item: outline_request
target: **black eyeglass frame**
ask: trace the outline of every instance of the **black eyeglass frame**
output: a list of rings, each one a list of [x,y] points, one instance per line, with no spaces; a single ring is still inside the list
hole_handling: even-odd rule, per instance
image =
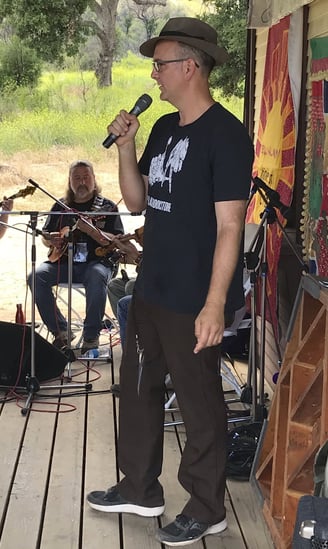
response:
[[[191,58],[189,57],[185,58],[181,58],[168,60],[153,60],[152,63],[153,68],[156,72],[160,72],[161,71],[161,67],[167,64],[185,61]],[[194,62],[196,67],[199,68],[199,64],[193,59]]]

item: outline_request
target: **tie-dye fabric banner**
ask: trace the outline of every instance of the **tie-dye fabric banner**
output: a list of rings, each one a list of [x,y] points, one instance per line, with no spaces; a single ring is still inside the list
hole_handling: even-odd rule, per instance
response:
[[[328,37],[310,39],[311,54],[310,73],[310,86],[309,109],[306,146],[306,163],[304,189],[304,197],[302,221],[303,247],[304,258],[308,262],[311,273],[324,277],[328,277],[328,133],[327,129],[328,113]]]

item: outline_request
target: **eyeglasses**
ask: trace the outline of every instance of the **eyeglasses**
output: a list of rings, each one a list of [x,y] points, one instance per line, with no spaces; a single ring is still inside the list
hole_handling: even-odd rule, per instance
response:
[[[172,63],[182,62],[187,60],[190,58],[178,58],[180,59],[164,60],[153,60],[152,62],[153,68],[156,72],[160,72],[161,71],[161,67],[167,64]],[[197,68],[199,68],[199,65],[194,61]]]

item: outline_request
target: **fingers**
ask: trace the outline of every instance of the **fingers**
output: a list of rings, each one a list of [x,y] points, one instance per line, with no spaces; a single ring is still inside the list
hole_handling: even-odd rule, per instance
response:
[[[193,351],[196,355],[201,350],[207,347],[214,346],[220,344],[222,340],[224,332],[224,313],[218,311],[214,308],[205,306],[195,320],[195,335],[197,342]]]
[[[60,248],[64,240],[60,232],[53,232],[49,233],[49,238],[48,240],[50,241],[51,245],[57,248]]]
[[[4,210],[9,211],[11,211],[13,207],[13,200],[8,198],[4,197],[1,208]]]
[[[108,134],[113,134],[120,138],[128,137],[133,138],[139,126],[136,116],[129,114],[126,110],[121,110],[120,112],[107,128]],[[118,145],[122,143],[122,139],[118,139],[116,142]]]
[[[193,352],[196,354],[202,349],[220,344],[222,340],[223,334],[220,329],[213,332],[210,328],[210,330],[203,328],[198,335],[195,333],[197,340],[197,342]]]

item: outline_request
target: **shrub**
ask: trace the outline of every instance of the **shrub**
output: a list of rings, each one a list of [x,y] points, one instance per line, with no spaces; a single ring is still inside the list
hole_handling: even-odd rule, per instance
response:
[[[36,86],[40,75],[41,75],[41,62],[34,51],[25,46],[18,38],[14,37],[10,43],[3,45],[0,51],[0,88],[16,86],[18,87],[25,86]]]

